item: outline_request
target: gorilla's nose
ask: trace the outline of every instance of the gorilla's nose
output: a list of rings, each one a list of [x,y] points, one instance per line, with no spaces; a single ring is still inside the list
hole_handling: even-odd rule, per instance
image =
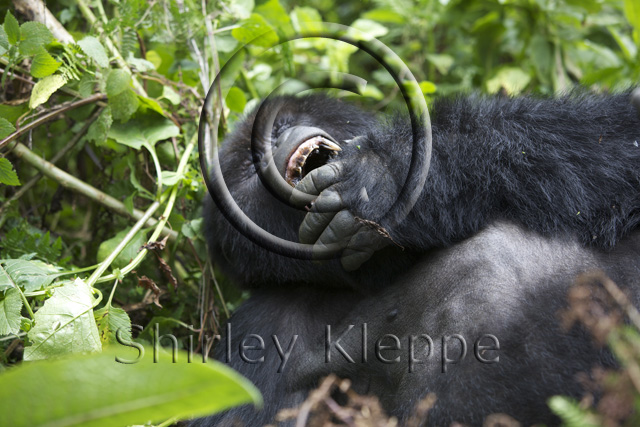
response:
[[[341,149],[335,139],[322,129],[310,126],[295,126],[286,130],[276,141],[273,153],[274,162],[280,174],[290,185],[294,186],[310,171],[326,164]]]

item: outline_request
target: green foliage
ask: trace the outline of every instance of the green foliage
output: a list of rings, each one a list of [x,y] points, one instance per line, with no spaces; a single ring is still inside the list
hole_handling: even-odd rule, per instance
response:
[[[114,357],[135,359],[135,355],[128,355],[121,346],[117,351],[110,351],[100,354],[87,355],[59,360],[38,361],[0,374],[0,411],[3,415],[3,423],[17,427],[44,425],[67,426],[120,426],[162,421],[171,418],[204,415],[244,403],[261,404],[260,394],[250,383],[220,363],[187,363],[187,353],[179,353],[178,363],[170,363],[165,353],[160,363],[154,363],[149,350],[139,363],[131,364],[115,363]],[[46,396],[46,399],[34,399],[34,396]],[[74,399],[69,399],[69,393],[73,393]]]

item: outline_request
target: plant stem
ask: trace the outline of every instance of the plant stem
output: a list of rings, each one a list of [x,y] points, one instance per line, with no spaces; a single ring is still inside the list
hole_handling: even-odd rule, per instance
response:
[[[33,129],[43,124],[61,114],[69,111],[81,106],[89,104],[106,99],[106,95],[102,94],[95,94],[87,98],[72,102],[46,114],[39,118],[27,124],[0,141],[0,149],[12,141]]]
[[[56,181],[65,187],[84,195],[123,216],[138,220],[143,217],[144,213],[142,211],[135,209],[130,213],[122,202],[88,184],[53,165],[34,153],[21,143],[17,143],[13,148],[13,152],[17,157],[21,158],[44,174],[46,176]],[[167,229],[165,231],[173,241],[179,236],[175,231]],[[149,217],[145,226],[156,226],[158,221]]]
[[[74,135],[62,149],[61,149],[51,158],[50,163],[54,164],[76,145],[76,144],[84,135],[90,126],[99,116],[103,109],[99,108],[83,126],[79,132]],[[43,175],[40,171],[34,176],[28,182],[22,185],[19,190],[8,199],[0,208],[0,214],[2,214],[11,204],[17,200],[34,186],[40,179]],[[3,215],[0,219],[0,228],[3,224],[5,219]]]
[[[116,247],[104,261],[100,263],[98,267],[86,281],[87,284],[92,287],[120,253],[133,238],[138,231],[143,227],[146,222],[161,205],[160,201],[154,201],[149,207],[142,217],[138,220]]]
[[[163,228],[171,213],[176,199],[180,184],[176,183],[171,190],[170,196],[164,211],[160,219],[157,224],[155,229],[148,241],[148,243],[155,242],[163,231]],[[176,173],[179,175],[183,174],[186,169],[190,156],[197,142],[197,133],[194,134],[182,155]],[[146,255],[148,251],[145,249],[140,252],[129,264],[120,270],[121,274],[127,274],[131,271],[136,268]],[[110,274],[96,280],[96,283],[104,282],[116,279],[115,274]]]
[[[20,286],[15,285],[15,290],[16,288],[19,293],[21,298],[24,306],[27,310],[31,319],[35,321],[35,316],[26,297],[23,292],[19,287]]]

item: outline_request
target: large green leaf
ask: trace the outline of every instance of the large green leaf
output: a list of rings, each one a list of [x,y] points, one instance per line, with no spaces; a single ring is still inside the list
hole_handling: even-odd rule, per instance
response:
[[[25,347],[24,360],[39,360],[73,353],[88,352],[98,352],[102,348],[97,327],[93,314],[93,308],[95,300],[90,287],[80,279],[64,283],[61,287],[53,288],[53,294],[35,314],[35,325],[27,335],[32,345]]]
[[[179,353],[177,363],[171,363],[168,356],[163,355],[156,364],[149,350],[139,363],[125,364],[116,362],[114,355],[130,358],[125,348],[120,345],[118,351],[110,350],[103,353],[77,356],[68,358],[27,363],[0,375],[0,410],[3,425],[15,427],[39,426],[54,427],[79,426],[88,427],[119,427],[136,424],[157,423],[173,417],[184,418],[207,415],[245,403],[260,405],[262,400],[258,391],[251,383],[229,368],[219,363],[195,361],[187,364],[187,353]]]
[[[178,127],[169,120],[154,113],[139,115],[125,124],[119,123],[113,123],[107,135],[119,143],[126,145],[135,149],[139,149],[146,144],[151,148],[158,141],[178,136],[180,131]]]
[[[22,300],[17,289],[13,288],[6,291],[3,299],[0,295],[0,335],[17,334],[20,329],[21,318]],[[0,271],[0,275],[2,275],[3,271]]]
[[[12,282],[27,292],[31,292],[36,291],[52,283],[54,279],[60,275],[56,268],[43,262],[34,260],[14,259],[7,259],[5,260],[0,260],[1,265],[0,270],[4,269],[10,278]],[[4,286],[2,277],[0,275],[0,291],[13,286]]]

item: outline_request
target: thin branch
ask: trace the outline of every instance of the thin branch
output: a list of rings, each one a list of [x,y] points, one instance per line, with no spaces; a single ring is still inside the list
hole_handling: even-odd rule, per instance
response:
[[[17,143],[13,149],[13,154],[22,159],[40,171],[46,176],[56,181],[64,187],[77,192],[99,203],[113,211],[123,216],[138,220],[143,217],[144,213],[140,210],[134,209],[132,213],[128,211],[124,203],[103,192],[62,170],[38,156],[21,143]],[[177,239],[178,233],[167,228],[163,231],[168,234],[172,240]],[[144,225],[151,227],[159,223],[156,219],[150,218]]]
[[[24,134],[61,114],[69,111],[81,106],[89,104],[106,99],[106,95],[102,94],[95,94],[90,97],[69,103],[31,122],[17,130],[0,141],[0,149]]]
[[[172,189],[165,209],[157,224],[155,229],[147,243],[155,242],[159,237],[162,232],[166,233],[167,229],[165,225],[173,209],[180,185],[178,182]],[[176,173],[182,175],[186,170],[189,158],[197,142],[197,132],[186,147],[177,169]],[[143,249],[138,254],[128,265],[120,269],[120,274],[124,275],[135,269],[148,253],[148,249]],[[96,283],[108,281],[116,279],[114,273],[97,279]],[[177,233],[171,230],[170,233],[177,237]]]
[[[13,0],[12,2],[17,11],[26,16],[29,20],[39,22],[46,26],[57,40],[63,43],[75,43],[73,38],[49,10],[41,0]]]
[[[56,154],[50,159],[50,163],[54,164],[71,150],[85,134],[91,125],[99,116],[104,109],[99,108],[83,126],[78,133],[73,136],[63,148],[56,152]],[[43,175],[40,171],[34,176],[28,182],[22,185],[19,190],[8,199],[0,208],[0,214],[2,214],[11,204],[17,200],[33,187],[40,179]],[[3,218],[0,218],[0,227],[3,222]]]

